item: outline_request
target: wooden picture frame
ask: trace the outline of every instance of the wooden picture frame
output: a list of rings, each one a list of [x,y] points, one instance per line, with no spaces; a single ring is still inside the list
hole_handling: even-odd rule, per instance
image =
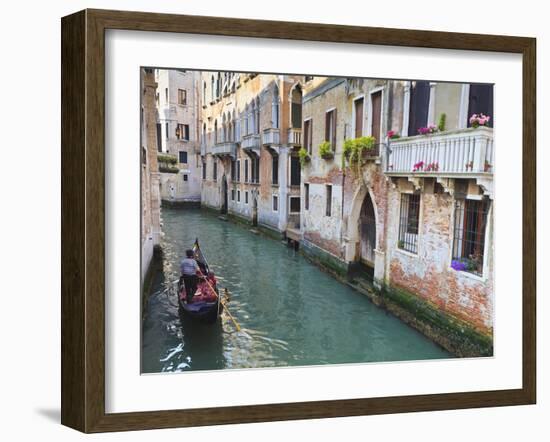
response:
[[[86,432],[97,432],[333,417],[528,404],[536,402],[536,99],[536,41],[532,38],[302,23],[100,10],[84,10],[62,19],[62,345],[62,424]],[[502,52],[522,54],[523,75],[523,322],[522,387],[518,389],[355,399],[197,409],[107,414],[105,408],[105,151],[105,33],[107,29],[204,34],[413,47]]]

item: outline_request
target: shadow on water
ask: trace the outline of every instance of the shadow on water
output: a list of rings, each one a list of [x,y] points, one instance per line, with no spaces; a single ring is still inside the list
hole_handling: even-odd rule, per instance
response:
[[[149,373],[236,368],[289,366],[451,358],[450,355],[418,332],[374,305],[364,296],[337,281],[303,258],[300,254],[278,242],[252,233],[247,229],[229,222],[224,222],[204,211],[163,209],[163,272],[154,279],[147,305],[142,328],[142,373]],[[242,329],[239,333],[226,315],[215,326],[180,320],[175,292],[169,288],[179,275],[179,262],[196,237],[200,239],[201,247],[217,277],[220,288],[227,288],[231,294],[230,310]]]

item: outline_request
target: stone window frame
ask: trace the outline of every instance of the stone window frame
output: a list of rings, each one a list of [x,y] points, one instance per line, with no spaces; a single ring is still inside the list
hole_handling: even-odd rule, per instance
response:
[[[365,93],[355,96],[352,101],[352,111],[351,138],[354,139],[356,130],[356,107],[355,102],[363,98],[363,123],[362,132],[361,136],[365,136],[365,130],[366,126],[368,126],[367,122],[368,118],[366,118],[367,114],[367,110],[365,105],[367,100]],[[370,96],[369,99],[370,101]]]
[[[333,189],[333,185],[331,184],[325,184],[325,217],[332,217],[332,207]],[[330,187],[330,199],[328,190]]]
[[[395,237],[396,239],[394,251],[395,250],[398,252],[407,256],[415,258],[419,258],[421,250],[423,237],[421,228],[423,224],[423,216],[424,212],[423,207],[424,198],[422,196],[422,192],[409,190],[398,192],[398,220],[396,224],[396,233]],[[420,198],[419,199],[419,211],[418,222],[417,245],[417,249],[416,253],[403,249],[398,246],[399,238],[399,233],[401,222],[401,199],[403,194],[418,194]]]
[[[297,214],[301,214],[302,210],[301,209],[301,196],[291,195],[289,195],[288,204],[288,208],[289,214],[293,215]],[[291,206],[292,208],[291,200],[294,199],[298,199],[300,204],[300,210],[298,211],[292,211]]]
[[[279,211],[279,196],[277,193],[273,193],[272,196],[272,212],[276,212],[275,213]]]
[[[452,268],[451,266],[453,258],[454,242],[455,228],[456,204],[457,199],[465,200],[469,199],[473,200],[480,199],[467,194],[462,198],[453,197],[453,208],[451,216],[451,226],[453,227],[450,234],[450,244],[448,256],[448,270],[453,272],[457,275],[477,281],[485,283],[488,281],[489,277],[488,273],[489,263],[489,251],[493,246],[492,235],[493,237],[493,210],[494,204],[491,198],[487,215],[487,223],[485,229],[485,243],[483,261],[483,271],[481,275],[466,271],[458,271]]]
[[[367,124],[366,131],[364,127],[363,133],[367,136],[373,136],[372,131],[372,95],[380,92],[381,94],[380,100],[381,104],[380,111],[380,131],[379,138],[381,141],[384,140],[384,121],[385,123],[384,112],[386,111],[385,106],[386,91],[387,87],[386,85],[373,88],[368,91],[368,98],[365,109],[367,117],[366,126]]]

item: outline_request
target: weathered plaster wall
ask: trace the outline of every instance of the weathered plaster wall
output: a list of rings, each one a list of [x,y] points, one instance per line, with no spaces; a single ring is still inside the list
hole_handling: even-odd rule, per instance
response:
[[[491,333],[493,308],[492,242],[490,236],[487,238],[488,258],[486,273],[483,278],[464,272],[458,272],[451,268],[451,249],[453,242],[454,198],[447,193],[423,192],[421,196],[420,219],[420,227],[418,241],[418,254],[414,254],[398,249],[397,244],[398,240],[400,193],[397,189],[391,189],[389,195],[389,215],[387,266],[386,281],[388,286],[406,290],[429,302],[441,311],[470,323],[477,329],[485,333]]]

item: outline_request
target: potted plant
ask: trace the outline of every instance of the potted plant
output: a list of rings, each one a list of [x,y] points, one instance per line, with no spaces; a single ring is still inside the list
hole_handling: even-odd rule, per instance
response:
[[[446,114],[444,113],[443,112],[440,116],[438,124],[438,131],[443,132],[445,131],[446,125]]]
[[[389,130],[386,135],[389,139],[396,139],[400,138],[400,134],[393,130]]]
[[[491,117],[483,114],[484,113],[480,113],[478,114],[474,114],[470,117],[469,121],[470,125],[474,128],[476,128],[480,126],[486,126],[489,122]]]
[[[436,126],[432,124],[425,127],[422,127],[418,129],[418,133],[421,135],[427,135],[432,134],[437,132],[438,130],[437,126]]]
[[[301,166],[304,167],[306,163],[307,163],[311,160],[310,156],[307,151],[304,147],[301,147],[298,153],[300,161]]]
[[[327,141],[322,142],[318,147],[320,156],[325,160],[329,160],[334,158],[334,153],[332,149],[331,143]]]

